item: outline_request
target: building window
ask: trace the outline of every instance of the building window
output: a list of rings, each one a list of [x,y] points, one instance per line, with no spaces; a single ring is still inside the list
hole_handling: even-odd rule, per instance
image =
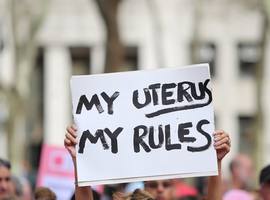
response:
[[[191,55],[194,55],[192,56],[191,57],[191,63],[196,64],[205,63],[209,63],[210,68],[210,72],[211,76],[215,76],[216,54],[216,48],[215,44],[211,43],[199,43],[198,45],[194,44],[191,45]]]
[[[255,139],[256,135],[253,127],[254,121],[254,117],[248,116],[239,116],[239,132],[240,130],[239,137],[239,151],[247,154],[252,155],[255,153],[256,137]]]
[[[124,56],[123,66],[122,70],[125,71],[131,71],[138,70],[138,48],[136,47],[125,47],[125,51]]]
[[[256,72],[256,66],[261,57],[261,49],[259,44],[253,43],[239,43],[238,46],[239,65],[240,69],[240,75],[247,76],[254,76]]]
[[[72,62],[72,75],[86,75],[90,74],[90,48],[86,47],[72,47],[71,46],[70,51]]]

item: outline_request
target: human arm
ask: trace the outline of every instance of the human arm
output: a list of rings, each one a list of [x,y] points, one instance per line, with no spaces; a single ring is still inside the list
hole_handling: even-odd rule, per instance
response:
[[[214,146],[217,152],[217,156],[218,172],[219,173],[218,176],[212,176],[209,178],[208,189],[207,193],[206,200],[222,200],[222,194],[221,175],[221,161],[230,150],[231,145],[231,141],[229,135],[229,134],[222,130],[219,130],[214,132]]]
[[[65,135],[64,144],[65,148],[69,151],[70,155],[71,155],[74,166],[75,178],[75,199],[81,200],[80,199],[90,200],[94,200],[91,187],[89,186],[82,187],[78,187],[77,182],[78,184],[77,173],[76,156],[76,152],[75,145],[79,143],[78,142],[76,138],[77,136],[77,128],[75,124],[71,125],[73,126],[68,126],[66,130],[67,130],[67,133]]]

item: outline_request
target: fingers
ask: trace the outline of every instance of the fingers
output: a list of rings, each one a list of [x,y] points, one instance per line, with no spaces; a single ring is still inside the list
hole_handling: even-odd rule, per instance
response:
[[[213,135],[214,135],[214,146],[216,149],[220,149],[224,148],[229,150],[231,146],[231,141],[228,133],[223,130],[218,130],[216,131],[215,131]]]
[[[77,128],[78,127],[74,124],[72,125],[67,127],[66,129],[68,132],[69,133],[73,135],[75,137],[77,137],[77,132],[76,134]]]
[[[73,144],[69,139],[65,138],[64,141],[64,145],[66,149],[68,146],[74,145]]]
[[[73,124],[72,126],[68,126],[67,129],[67,133],[65,135],[64,143],[65,147],[73,145],[78,144],[78,142],[76,138],[77,136],[77,131],[76,133],[77,128],[76,125]]]

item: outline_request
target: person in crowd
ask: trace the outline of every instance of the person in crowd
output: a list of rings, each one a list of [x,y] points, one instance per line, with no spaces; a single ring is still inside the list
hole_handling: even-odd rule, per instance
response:
[[[173,199],[173,181],[170,179],[166,179],[164,180],[146,181],[145,182],[145,191],[149,192],[155,199],[160,200],[169,200]]]
[[[5,160],[1,159],[0,160],[0,199],[6,197],[8,197],[10,195],[11,183],[11,174],[10,172],[11,166],[9,162]]]
[[[11,182],[10,193],[16,196],[22,200],[32,200],[32,189],[30,183],[26,178],[22,177],[11,176]]]
[[[270,200],[270,165],[269,165],[265,167],[261,170],[260,174],[259,179],[260,186],[259,193],[262,199],[263,200]]]
[[[160,196],[156,199],[164,199],[165,197],[170,200],[171,199],[178,199],[178,200],[182,197],[186,197],[187,198],[191,197],[191,196],[196,198],[199,194],[198,190],[194,187],[186,184],[183,180],[178,178],[179,179],[175,179],[167,180],[169,179],[163,180],[154,181],[136,182],[132,182],[127,184],[124,188],[124,193],[126,194],[130,193],[136,189],[138,188],[146,190],[152,194],[156,193],[157,194],[153,196]],[[164,191],[162,192],[159,191]]]
[[[254,199],[251,194],[254,190],[254,164],[253,160],[250,156],[246,154],[240,153],[235,156],[232,160],[230,164],[230,169],[232,177],[232,180],[228,190],[223,196],[223,198],[227,200],[231,200],[240,198],[249,200],[250,199]]]
[[[41,187],[37,188],[34,192],[33,199],[36,200],[55,200],[57,199],[55,193],[48,188],[46,187]]]
[[[18,177],[12,175],[11,178],[11,180],[10,193],[17,197],[21,197],[23,192],[22,189],[22,185]]]
[[[223,199],[224,200],[253,200],[252,196],[246,191],[241,189],[232,189],[230,190],[224,194]]]
[[[174,190],[175,188],[174,181],[177,179],[165,179],[165,180],[145,181],[144,189],[148,192],[158,200],[165,200],[180,199],[183,197],[185,197],[187,199],[194,197],[194,199],[198,199],[199,197],[198,191],[193,189],[190,185],[189,187],[186,185],[182,186],[182,188],[181,188],[183,192],[181,194],[175,194]],[[184,191],[187,187],[188,189],[192,188],[191,191]],[[183,184],[185,183],[180,183]]]
[[[222,200],[221,176],[221,162],[225,155],[230,151],[231,145],[230,137],[226,132],[222,130],[218,130],[213,133],[214,137],[214,146],[217,151],[217,157],[219,176],[211,176],[209,180],[208,187],[208,192],[205,200]],[[77,177],[76,158],[75,147],[78,143],[77,138],[76,140],[77,134],[77,128],[75,124],[67,127],[67,133],[65,134],[64,145],[69,152],[72,158],[74,164],[75,176],[75,198],[78,199],[93,200],[92,190],[90,186],[84,187],[78,187],[77,182]],[[145,191],[151,194],[145,198],[146,199],[150,199],[154,198],[155,199],[162,200],[164,199],[159,199],[160,193],[164,193],[164,189],[158,192],[154,192],[150,193],[152,190]],[[135,196],[136,189],[131,195],[130,199],[134,200],[141,199]],[[157,188],[159,188],[164,188],[162,180]],[[129,199],[126,196],[125,199]],[[170,199],[165,197],[163,198]],[[147,189],[147,184],[146,187]]]
[[[231,189],[235,189],[250,190],[254,188],[254,164],[253,159],[248,155],[244,154],[240,153],[242,154],[237,154],[233,159],[230,164],[230,169],[232,177]]]
[[[22,193],[21,198],[24,200],[32,200],[32,189],[30,181],[26,178],[25,177],[21,177],[20,180],[20,181],[22,185]]]
[[[131,193],[126,195],[125,193],[119,192],[114,193],[112,197],[113,197],[114,200],[155,200],[153,196],[149,193],[146,191],[144,191],[140,189],[135,189],[134,192]]]
[[[100,194],[96,191],[94,190],[92,190],[93,195],[93,199],[96,200],[100,200],[101,198]],[[70,199],[71,200],[75,200],[75,192]]]

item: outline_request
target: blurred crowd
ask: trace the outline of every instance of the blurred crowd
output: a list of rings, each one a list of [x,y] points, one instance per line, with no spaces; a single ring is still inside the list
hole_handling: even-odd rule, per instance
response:
[[[254,162],[250,156],[245,154],[237,154],[232,160],[230,164],[231,177],[222,176],[222,180],[223,200],[270,200],[270,165],[263,168],[260,173],[259,177],[255,177]],[[196,178],[196,184],[187,184],[184,179],[161,180],[141,182],[134,182],[122,184],[106,185],[102,186],[102,190],[96,190],[93,186],[93,192],[94,200],[110,200],[113,194],[119,191],[121,191],[127,194],[133,191],[137,188],[147,191],[157,200],[195,200],[202,199],[206,194],[206,187],[208,179],[207,177]],[[9,162],[4,160],[0,159],[0,200],[48,200],[56,200],[57,198],[53,191],[51,189],[43,187],[32,189],[29,181],[25,178],[12,176],[10,171],[11,167]],[[259,182],[259,188],[254,186],[257,179]],[[69,199],[75,199],[74,195]]]

